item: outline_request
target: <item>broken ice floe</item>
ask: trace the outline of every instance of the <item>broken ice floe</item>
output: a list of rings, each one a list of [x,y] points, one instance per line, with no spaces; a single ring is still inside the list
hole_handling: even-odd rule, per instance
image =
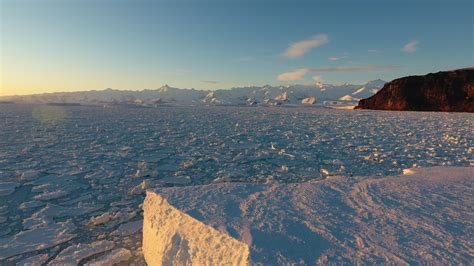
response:
[[[123,108],[67,107],[69,118],[62,124],[41,124],[31,117],[32,105],[14,105],[0,110],[0,170],[0,192],[5,195],[0,197],[0,241],[24,249],[13,236],[37,233],[36,228],[52,234],[62,232],[60,223],[66,223],[65,236],[79,235],[71,239],[54,236],[36,241],[38,251],[26,248],[5,259],[0,259],[0,264],[13,264],[41,253],[54,257],[68,246],[112,238],[118,245],[131,251],[133,255],[132,261],[136,263],[140,256],[140,231],[128,235],[111,235],[124,224],[141,219],[141,206],[144,196],[144,190],[162,187],[231,182],[290,183],[328,178],[337,180],[341,176],[384,176],[401,174],[404,168],[434,166],[474,166],[473,148],[474,138],[471,133],[474,123],[471,114],[375,112],[355,112],[308,108],[247,108],[227,107],[199,108],[195,107],[136,110]],[[108,212],[114,218],[95,226],[88,225],[91,219]],[[289,171],[282,171],[281,166],[287,166]],[[276,98],[280,93],[268,97]]]
[[[92,261],[84,264],[86,265],[84,266],[97,266],[110,265],[114,265],[128,261],[133,255],[130,251],[124,248],[119,248],[111,251],[110,253],[103,256],[98,259]]]
[[[0,238],[0,260],[2,260],[12,256],[29,252],[46,249],[68,241],[77,236],[73,233],[76,228],[70,220],[63,222],[46,221],[45,223],[36,225],[30,229],[20,232],[10,237]]]
[[[19,185],[20,187],[20,184],[19,183],[11,182],[0,182],[0,197],[2,196],[6,196],[12,194]]]
[[[58,254],[55,259],[48,263],[48,265],[78,265],[80,261],[81,261],[94,255],[99,254],[112,249],[114,246],[113,242],[109,241],[98,241],[86,244],[80,243],[76,245],[69,246]]]

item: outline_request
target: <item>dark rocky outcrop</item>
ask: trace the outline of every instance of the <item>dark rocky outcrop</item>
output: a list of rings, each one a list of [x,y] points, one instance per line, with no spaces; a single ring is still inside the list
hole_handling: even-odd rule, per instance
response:
[[[382,89],[374,95],[368,98],[360,100],[356,109],[393,110],[404,111],[434,111],[457,112],[474,112],[474,67],[462,69],[428,74],[423,76],[410,76],[396,79],[384,85]]]

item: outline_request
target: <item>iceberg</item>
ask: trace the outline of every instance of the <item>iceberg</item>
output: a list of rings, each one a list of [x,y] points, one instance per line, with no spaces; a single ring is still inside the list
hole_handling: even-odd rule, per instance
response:
[[[303,104],[315,104],[316,102],[316,98],[314,97],[306,97],[308,98],[304,98],[301,102]]]
[[[249,250],[249,246],[223,233],[176,209],[160,196],[152,192],[148,192],[144,204],[143,245],[143,253],[148,265],[247,265]]]

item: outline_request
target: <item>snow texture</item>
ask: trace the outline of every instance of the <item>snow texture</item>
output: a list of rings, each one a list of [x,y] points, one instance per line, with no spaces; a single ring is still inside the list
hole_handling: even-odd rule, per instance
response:
[[[132,256],[132,253],[128,250],[123,248],[119,248],[112,251],[108,254],[99,258],[99,259],[93,261],[85,264],[85,266],[94,266],[115,265],[121,263],[127,262]]]
[[[179,249],[180,254],[195,254],[196,245],[201,248],[218,242],[220,247],[232,244],[236,241],[222,236],[229,235],[249,245],[251,264],[276,265],[341,263],[346,264],[470,264],[472,260],[472,243],[474,223],[473,207],[474,203],[474,168],[435,168],[411,169],[411,174],[381,178],[359,177],[352,178],[336,176],[322,180],[290,184],[263,184],[231,183],[186,187],[164,188],[156,190],[157,195],[149,192],[145,201],[144,248],[145,258],[150,265],[159,265],[166,254],[163,250],[176,248],[170,239],[179,234],[180,243],[188,241],[194,246],[180,244]],[[187,262],[200,264],[208,258],[231,258],[224,254],[229,250],[216,248],[197,255]],[[187,224],[188,215],[222,232],[217,234],[201,229],[202,225]],[[176,265],[184,265],[179,254],[173,253],[176,260]],[[176,208],[170,207],[166,200]]]
[[[249,247],[245,244],[236,240],[224,233],[204,224],[171,206],[163,199],[159,195],[149,192],[145,200],[144,205],[143,246],[143,252],[148,265],[246,265],[248,261]]]
[[[112,249],[114,246],[113,242],[109,241],[98,241],[88,244],[83,244],[81,243],[76,245],[70,246],[62,251],[55,259],[47,265],[78,265],[82,260],[97,254],[99,254]]]

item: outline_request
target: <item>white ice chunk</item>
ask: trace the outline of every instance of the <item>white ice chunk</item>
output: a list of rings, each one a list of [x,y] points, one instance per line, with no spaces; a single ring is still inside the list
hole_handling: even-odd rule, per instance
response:
[[[47,265],[78,265],[81,260],[88,258],[94,255],[102,253],[109,250],[113,249],[114,245],[112,241],[98,241],[91,243],[83,244],[85,243],[80,243],[69,247],[60,252],[57,257]]]
[[[34,199],[37,200],[45,201],[49,200],[63,197],[69,194],[67,192],[63,190],[58,190],[56,191],[52,191],[50,192],[46,191],[41,194],[35,196]]]
[[[403,175],[410,175],[415,173],[414,169],[403,169]]]
[[[31,180],[37,178],[39,174],[39,172],[35,170],[29,170],[22,172],[20,175],[20,179],[23,180]]]
[[[311,105],[316,103],[316,98],[314,97],[306,97],[308,98],[304,98],[301,102],[303,104],[309,104]]]
[[[148,265],[246,265],[248,261],[249,247],[244,243],[240,242],[226,234],[220,232],[209,226],[174,208],[158,195],[152,192],[147,192],[147,196],[144,204],[143,249],[143,253]]]
[[[49,222],[29,230],[22,231],[13,236],[0,239],[0,260],[5,259],[12,256],[34,251],[40,250],[55,246],[73,239],[77,235],[71,234],[76,228],[72,222],[69,220],[65,222]]]
[[[22,210],[26,210],[32,208],[40,207],[45,205],[47,203],[39,201],[34,201],[34,200],[32,201],[24,202],[20,204],[19,208]]]
[[[98,216],[90,218],[89,225],[96,226],[109,222],[113,217],[113,215],[108,212],[106,212]]]
[[[119,263],[128,261],[132,256],[132,253],[127,249],[123,248],[119,248],[112,251],[108,254],[99,258],[99,259],[93,261],[89,263],[86,263],[85,266],[97,266],[110,265],[114,265]]]
[[[136,233],[142,229],[143,221],[144,220],[140,220],[136,221],[130,222],[120,225],[113,233],[112,231],[112,235],[123,236],[131,235]]]
[[[69,217],[80,216],[97,210],[102,205],[82,204],[78,204],[78,206],[73,206],[63,207],[58,205],[52,204],[47,204],[45,207],[31,215],[31,217],[27,218],[23,221],[23,225],[26,229],[30,229],[42,226],[48,224],[52,222],[54,218]]]

